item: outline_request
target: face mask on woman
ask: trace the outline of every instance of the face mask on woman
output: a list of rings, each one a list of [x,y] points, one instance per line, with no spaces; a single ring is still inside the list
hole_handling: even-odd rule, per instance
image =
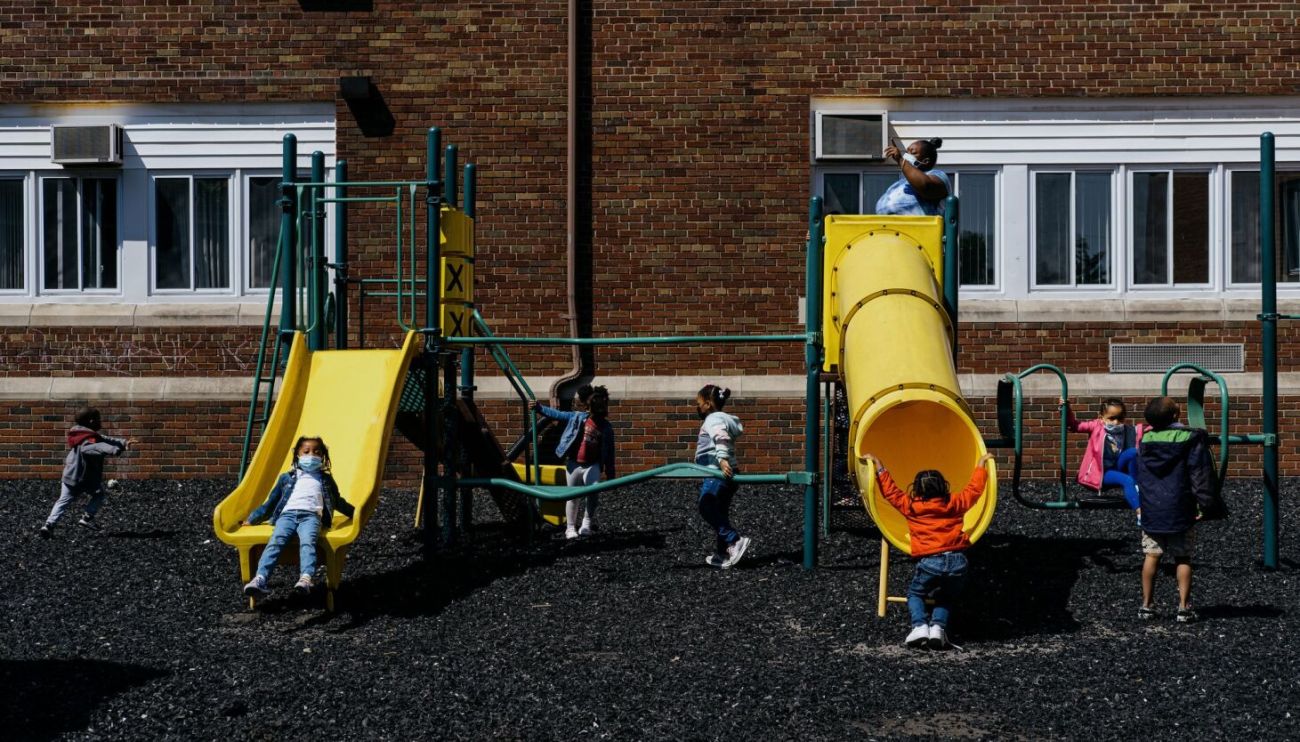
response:
[[[316,472],[321,470],[323,463],[323,459],[318,456],[306,455],[298,456],[298,467],[305,472]]]

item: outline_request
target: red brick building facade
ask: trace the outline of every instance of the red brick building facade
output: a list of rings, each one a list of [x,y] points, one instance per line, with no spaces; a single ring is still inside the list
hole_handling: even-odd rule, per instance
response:
[[[800,333],[807,199],[824,188],[810,151],[815,111],[860,100],[898,112],[899,137],[921,136],[929,119],[958,129],[987,106],[1046,110],[1053,121],[1074,121],[1080,110],[1124,100],[1126,110],[1175,105],[1192,127],[1201,100],[1216,111],[1214,126],[1239,126],[1230,156],[1171,160],[1170,173],[1204,162],[1211,195],[1233,189],[1230,170],[1247,162],[1262,120],[1280,119],[1283,133],[1300,121],[1300,69],[1289,63],[1300,46],[1299,12],[1289,3],[1031,3],[655,2],[576,2],[577,243],[582,323],[593,335]],[[15,131],[102,111],[171,116],[242,115],[242,107],[312,105],[333,121],[330,163],[345,158],[353,180],[418,180],[424,176],[425,130],[435,125],[479,171],[475,302],[498,334],[567,336],[565,273],[569,6],[565,3],[308,2],[13,3],[0,10],[0,97],[17,109]],[[0,176],[28,183],[21,257],[28,268],[0,298],[0,478],[54,477],[62,459],[61,432],[79,404],[95,402],[111,426],[144,441],[122,468],[126,476],[235,476],[266,294],[242,287],[196,298],[143,288],[141,294],[51,291],[39,216],[53,207],[37,181],[52,168],[13,164],[0,137]],[[992,379],[1042,361],[1094,377],[1076,386],[1081,405],[1117,391],[1135,405],[1155,392],[1151,375],[1127,376],[1111,367],[1110,345],[1240,343],[1244,352],[1232,432],[1259,430],[1257,289],[1232,278],[1227,249],[1210,248],[1211,281],[1144,294],[1116,272],[1101,294],[1036,292],[1027,272],[1033,254],[1001,228],[996,281],[964,293],[959,368],[980,423],[993,435]],[[749,347],[596,349],[592,373],[611,382],[625,471],[686,457],[695,435],[688,377],[743,379],[734,409],[747,422],[747,458],[754,470],[798,465],[802,450],[801,347]],[[363,208],[350,219],[354,275],[381,275],[392,258],[391,226]],[[967,172],[999,177],[998,225],[1013,223],[1010,160],[954,137],[943,151]],[[563,348],[511,351],[527,375],[551,379],[569,368]],[[414,486],[415,449],[401,441],[392,448],[391,482]],[[368,77],[374,88],[364,108],[340,98],[340,78]],[[367,310],[369,341],[381,344],[397,330],[377,304]],[[1052,431],[1055,392],[1035,391],[1035,430]],[[1300,398],[1284,373],[1283,446],[1300,411]],[[1032,473],[1052,471],[1054,440],[1039,439]],[[123,240],[122,259],[158,248],[152,226],[138,244]],[[1281,369],[1294,368],[1296,328],[1283,327]],[[487,403],[495,422],[519,424],[501,398]],[[1259,451],[1241,450],[1239,474],[1258,473]],[[1234,123],[1232,102],[1266,112]],[[1225,218],[1213,217],[1214,239],[1232,241]],[[391,131],[367,129],[366,116],[391,117]],[[1280,138],[1280,167],[1300,159]],[[1116,188],[1135,188],[1132,174],[1120,169]],[[214,170],[207,163],[183,177],[200,179]],[[1137,233],[1115,221],[1118,242]],[[887,171],[879,162],[866,162],[862,172]],[[1284,473],[1298,471],[1284,454]]]

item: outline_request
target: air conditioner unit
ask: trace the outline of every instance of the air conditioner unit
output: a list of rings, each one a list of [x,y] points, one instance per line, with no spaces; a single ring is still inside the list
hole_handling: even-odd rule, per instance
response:
[[[853,112],[825,112],[817,111],[815,122],[815,161],[854,160],[882,160],[884,150],[888,143],[888,113],[883,111]]]
[[[65,165],[122,165],[123,140],[122,127],[116,124],[89,126],[73,126],[55,125],[51,126],[51,158],[53,162]]]

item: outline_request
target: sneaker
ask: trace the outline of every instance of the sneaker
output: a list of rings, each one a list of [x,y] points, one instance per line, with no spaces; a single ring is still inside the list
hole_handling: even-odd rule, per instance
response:
[[[582,537],[587,537],[592,535],[596,529],[594,519],[588,518],[584,518],[580,528],[578,531],[578,535]]]
[[[260,599],[267,597],[270,593],[267,584],[266,578],[260,575],[256,575],[251,581],[244,586],[243,593],[247,598]]]
[[[579,534],[577,530],[574,526],[570,525],[566,528],[565,537],[566,540],[573,540],[578,538]]]
[[[94,531],[100,530],[100,526],[96,523],[92,517],[88,516],[84,516],[77,521],[78,526]]]
[[[1199,617],[1195,610],[1190,606],[1185,608],[1181,608],[1177,611],[1176,620],[1179,623],[1191,623],[1197,621]]]
[[[51,525],[47,524],[43,524],[39,529],[37,533],[39,537],[44,539],[48,539],[52,537],[53,529]]]
[[[705,560],[707,565],[717,568],[722,568],[727,560],[727,553],[719,552],[710,555]]]
[[[939,650],[946,649],[949,644],[945,628],[939,624],[934,624],[929,627],[928,640],[928,648],[932,650]]]
[[[721,566],[724,570],[736,565],[741,560],[751,541],[750,537],[741,537],[734,543],[727,548],[727,558]]]
[[[1139,607],[1137,615],[1140,620],[1151,620],[1157,617],[1156,611],[1152,607],[1144,606]]]
[[[916,649],[924,648],[928,642],[930,633],[930,629],[927,625],[924,624],[913,627],[905,640],[905,646]]]
[[[293,589],[297,595],[302,596],[309,594],[313,587],[313,580],[311,575],[307,574],[302,574],[294,586]]]

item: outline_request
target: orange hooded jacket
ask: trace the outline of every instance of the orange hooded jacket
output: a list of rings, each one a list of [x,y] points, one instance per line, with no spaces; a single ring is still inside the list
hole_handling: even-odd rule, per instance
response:
[[[954,494],[945,500],[937,499],[921,500],[910,496],[897,485],[888,471],[881,468],[877,476],[882,495],[907,518],[911,540],[911,556],[922,557],[945,552],[965,550],[971,545],[968,534],[963,531],[963,516],[976,502],[984,490],[988,471],[982,466],[975,469],[969,482],[960,493]]]

